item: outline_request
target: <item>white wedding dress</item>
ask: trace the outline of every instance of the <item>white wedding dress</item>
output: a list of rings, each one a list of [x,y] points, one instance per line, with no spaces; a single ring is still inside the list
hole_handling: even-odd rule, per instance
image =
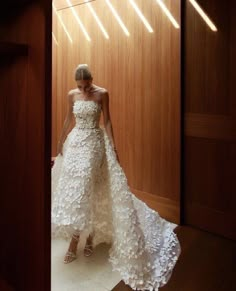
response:
[[[52,171],[52,210],[51,214],[52,224],[52,238],[62,238],[69,240],[75,230],[80,231],[94,231],[95,236],[93,242],[95,246],[103,242],[110,244],[109,257],[113,270],[119,271],[123,281],[135,290],[156,290],[167,283],[181,252],[180,244],[176,235],[171,227],[171,223],[160,217],[158,213],[150,208],[130,191],[125,174],[117,159],[105,129],[99,125],[101,110],[101,105],[92,100],[78,100],[74,102],[73,111],[76,120],[76,124],[67,137],[63,145],[63,154],[56,157]]]

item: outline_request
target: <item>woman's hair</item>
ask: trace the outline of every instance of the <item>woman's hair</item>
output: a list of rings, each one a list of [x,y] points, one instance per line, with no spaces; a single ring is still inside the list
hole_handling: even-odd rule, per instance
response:
[[[79,64],[76,69],[75,74],[75,80],[90,80],[92,79],[92,75],[89,68],[87,64]]]

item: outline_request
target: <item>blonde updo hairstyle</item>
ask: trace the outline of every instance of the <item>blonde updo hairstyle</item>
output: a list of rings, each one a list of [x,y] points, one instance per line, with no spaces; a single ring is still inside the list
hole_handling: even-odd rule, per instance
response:
[[[75,72],[75,79],[76,81],[81,80],[92,80],[93,78],[90,70],[87,64],[79,64],[76,69]]]

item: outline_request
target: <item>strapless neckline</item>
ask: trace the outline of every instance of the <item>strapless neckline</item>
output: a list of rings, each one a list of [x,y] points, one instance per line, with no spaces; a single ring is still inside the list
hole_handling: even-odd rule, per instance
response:
[[[92,102],[96,104],[101,107],[101,104],[93,100],[88,100],[78,99],[74,101],[74,105],[76,102]]]

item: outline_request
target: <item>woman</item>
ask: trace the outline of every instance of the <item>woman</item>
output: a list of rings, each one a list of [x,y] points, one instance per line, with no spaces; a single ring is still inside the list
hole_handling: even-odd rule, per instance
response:
[[[130,191],[124,171],[120,165],[115,145],[109,110],[109,94],[105,89],[93,84],[93,78],[87,65],[78,65],[75,74],[75,78],[78,88],[70,91],[68,95],[68,111],[58,146],[58,153],[52,171],[52,234],[53,238],[62,237],[71,240],[64,259],[65,264],[71,262],[76,258],[77,245],[83,230],[88,233],[87,239],[84,251],[84,256],[90,256],[95,246],[103,242],[111,244],[109,251],[109,260],[112,265],[112,269],[119,271],[124,282],[137,290],[155,290],[167,283],[177,260],[181,252],[180,244],[168,221],[160,217],[158,213],[150,208]],[[66,134],[74,114],[76,123],[68,135]],[[104,126],[99,126],[101,113],[103,113]]]

